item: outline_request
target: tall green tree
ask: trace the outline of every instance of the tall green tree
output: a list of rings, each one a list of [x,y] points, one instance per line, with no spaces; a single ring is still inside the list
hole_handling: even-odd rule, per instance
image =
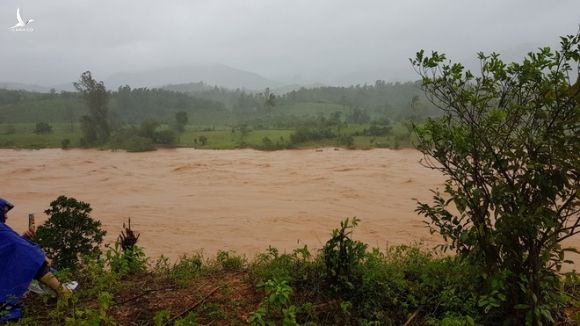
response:
[[[102,81],[97,82],[92,76],[90,71],[83,72],[79,81],[74,83],[74,86],[82,96],[89,110],[89,115],[81,117],[81,126],[85,141],[89,144],[102,144],[108,141],[110,134],[110,129],[108,117],[108,104],[110,97]]]
[[[185,130],[185,126],[187,125],[188,121],[188,117],[187,112],[181,111],[180,112],[176,112],[175,115],[176,128],[179,133],[183,133]]]
[[[446,247],[481,268],[481,305],[490,316],[490,323],[501,322],[534,325],[553,323],[562,304],[558,272],[564,262],[564,254],[567,250],[561,242],[580,233],[580,184],[579,180],[580,154],[580,82],[575,80],[580,59],[580,35],[561,37],[561,49],[540,48],[536,53],[529,53],[522,63],[505,64],[498,54],[478,54],[482,70],[477,76],[459,63],[450,63],[444,54],[433,52],[429,57],[421,50],[411,62],[422,78],[422,86],[430,100],[442,110],[444,116],[415,127],[418,138],[418,148],[425,156],[425,165],[441,172],[447,177],[444,194],[436,192],[433,203],[419,203],[417,211],[427,217],[433,231],[440,233],[447,241]]]

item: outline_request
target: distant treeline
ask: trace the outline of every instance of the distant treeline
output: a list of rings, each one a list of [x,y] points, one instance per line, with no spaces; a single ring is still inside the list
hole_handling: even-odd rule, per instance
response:
[[[113,91],[109,90],[111,97],[109,105],[111,124],[137,124],[147,120],[155,120],[165,124],[173,121],[176,112],[187,112],[190,125],[235,125],[246,124],[254,126],[269,127],[294,126],[310,119],[317,119],[322,116],[330,118],[334,117],[350,123],[367,123],[373,120],[383,120],[398,121],[407,120],[420,121],[436,113],[435,109],[424,98],[420,89],[415,82],[399,83],[388,83],[381,80],[372,85],[359,85],[347,87],[333,87],[303,88],[283,94],[278,94],[267,89],[262,92],[252,92],[213,87],[198,83],[168,86],[164,89],[131,88],[125,85]],[[87,113],[87,109],[79,94],[75,92],[58,92],[42,93],[0,89],[0,123],[34,123],[38,122],[59,123],[71,123],[78,122],[81,116]]]
[[[393,121],[412,120],[423,120],[427,117],[437,114],[436,108],[425,99],[423,93],[416,82],[390,83],[379,80],[372,85],[367,84],[344,87],[330,87],[302,88],[282,94],[267,89],[263,92],[249,92],[240,89],[232,90],[219,87],[211,87],[202,83],[194,83],[166,86],[165,89],[186,93],[198,97],[223,103],[234,114],[236,123],[264,122],[265,118],[279,121],[280,117],[301,118],[316,117],[321,114],[329,117],[339,111],[344,119],[354,112],[361,112],[373,119],[388,119]]]
[[[228,119],[230,114],[223,103],[192,96],[186,94],[159,89],[148,89],[144,88],[134,89],[126,86],[120,88],[116,91],[110,92],[111,100],[109,105],[110,113],[110,118],[114,124],[123,123],[139,123],[146,120],[157,120],[163,122],[168,122],[173,120],[176,112],[187,112],[191,117],[196,117],[198,122],[208,124],[217,124]],[[27,123],[40,121],[54,123],[78,122],[81,116],[87,113],[87,109],[79,94],[75,92],[48,93],[38,93],[0,89],[0,123]]]

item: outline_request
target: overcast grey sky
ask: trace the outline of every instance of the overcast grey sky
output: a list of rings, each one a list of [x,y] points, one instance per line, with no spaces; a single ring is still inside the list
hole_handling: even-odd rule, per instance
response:
[[[519,59],[528,51],[540,46],[558,44],[559,35],[576,33],[580,20],[580,0],[521,0],[516,1],[448,0],[229,0],[154,1],[86,0],[48,1],[0,0],[0,81],[6,81],[52,85],[76,80],[82,71],[91,70],[98,79],[105,79],[114,72],[139,71],[175,66],[215,64],[223,64],[257,73],[269,78],[286,82],[352,82],[366,79],[411,80],[417,78],[407,60],[420,48],[446,52],[454,61],[473,62],[477,51],[496,51],[504,54],[507,59]],[[8,28],[16,23],[16,10],[19,6],[23,19],[34,18],[33,32],[11,32]]]

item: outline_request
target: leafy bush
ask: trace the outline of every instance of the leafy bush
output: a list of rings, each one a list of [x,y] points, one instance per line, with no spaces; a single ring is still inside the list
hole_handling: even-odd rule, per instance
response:
[[[313,322],[317,324],[374,324],[397,325],[403,324],[414,314],[419,324],[426,323],[431,325],[452,324],[456,322],[482,322],[485,312],[478,304],[477,291],[480,281],[477,269],[457,257],[438,258],[416,246],[398,246],[381,250],[375,249],[367,251],[364,245],[351,239],[352,231],[358,219],[341,222],[341,228],[334,231],[332,237],[321,251],[322,255],[312,257],[306,247],[297,249],[291,254],[281,254],[274,248],[270,248],[264,253],[257,256],[250,266],[250,271],[258,286],[265,286],[268,281],[283,282],[292,288],[294,294],[288,306],[294,306],[296,319],[300,323]],[[281,320],[281,313],[271,313],[264,303],[253,315],[252,322]],[[317,306],[325,309],[312,308]]]
[[[365,129],[362,131],[362,135],[369,136],[386,136],[390,134],[392,129],[393,128],[389,125],[381,125],[375,122],[371,123],[370,127]]]
[[[342,135],[338,137],[338,144],[341,145],[349,147],[349,148],[354,146],[354,139],[352,135]]]
[[[290,142],[293,144],[298,144],[303,143],[309,141],[315,141],[325,139],[331,139],[337,136],[328,125],[323,127],[299,127],[294,133],[290,135]]]
[[[285,141],[283,137],[279,137],[281,138],[275,142],[268,137],[263,137],[261,145],[255,147],[258,149],[267,151],[271,151],[285,149],[289,148],[289,144]]]
[[[261,283],[270,279],[291,280],[293,277],[292,272],[294,261],[290,255],[279,255],[278,249],[271,247],[269,247],[267,251],[258,255],[251,266],[251,271],[257,283]]]
[[[140,152],[151,151],[155,150],[155,146],[154,148],[152,141],[150,139],[138,136],[133,136],[125,140],[121,148],[126,150],[128,152]]]
[[[149,120],[145,120],[141,123],[136,131],[139,136],[144,137],[150,139],[154,139],[156,129],[160,126],[160,122],[159,122],[155,120],[147,119]]]
[[[270,138],[266,136],[262,140],[262,146],[265,148],[269,148],[273,147],[274,144]]]
[[[418,138],[418,149],[434,161],[426,161],[431,168],[441,171],[447,178],[443,195],[436,191],[432,204],[419,203],[417,211],[429,219],[433,231],[441,234],[448,242],[446,247],[481,269],[480,280],[484,285],[480,290],[480,303],[488,318],[487,322],[536,325],[555,322],[563,304],[561,281],[557,273],[565,262],[562,241],[580,233],[578,183],[580,160],[580,140],[578,130],[580,119],[580,80],[573,80],[580,58],[580,34],[561,38],[561,49],[554,51],[547,47],[529,54],[523,63],[505,64],[497,54],[479,54],[481,73],[477,77],[460,64],[447,61],[445,55],[434,52],[429,56],[420,51],[412,62],[422,79],[422,85],[431,100],[443,109],[443,117],[431,119],[423,126],[415,128]]]
[[[204,265],[203,257],[200,253],[195,255],[189,256],[183,255],[176,263],[172,264],[170,263],[168,258],[163,256],[157,259],[153,267],[153,272],[154,272],[181,286],[188,286],[194,278],[200,274]]]
[[[90,216],[91,208],[89,204],[75,199],[64,196],[59,196],[55,201],[51,202],[50,207],[44,212],[50,217],[43,225],[39,226],[34,239],[44,250],[58,268],[69,268],[74,269],[78,267],[79,255],[98,255],[100,252],[100,246],[107,231],[101,230],[101,223]]]
[[[174,131],[167,129],[165,130],[155,131],[153,135],[153,142],[157,144],[167,145],[171,145],[175,144],[176,140],[176,136]]]
[[[288,281],[273,279],[267,281],[264,286],[266,297],[256,311],[249,316],[248,323],[251,325],[260,325],[258,326],[273,325],[273,320],[281,320],[281,324],[288,326],[297,325],[296,318],[296,306],[290,304],[290,297],[293,291],[287,282]]]
[[[159,121],[153,120],[146,120],[141,123],[138,129],[135,130],[137,135],[149,139],[153,143],[157,144],[170,145],[175,143],[176,139],[176,135],[174,131],[169,129],[158,130],[161,125]]]
[[[366,244],[351,239],[352,229],[358,225],[359,219],[353,216],[352,221],[348,218],[340,223],[340,229],[333,230],[331,239],[327,241],[323,248],[323,255],[326,267],[327,279],[333,288],[340,291],[348,291],[353,289],[360,281],[360,275],[356,275],[356,269],[364,258],[367,246]]]
[[[199,143],[203,146],[207,145],[208,141],[207,137],[202,135],[198,137],[198,139]]]
[[[61,148],[64,149],[68,149],[70,145],[70,139],[63,139],[61,142]]]
[[[37,122],[35,126],[34,133],[39,134],[47,134],[52,133],[52,126],[49,124],[45,122]]]
[[[147,264],[147,259],[142,249],[138,246],[134,246],[128,249],[123,249],[118,241],[114,246],[107,249],[105,255],[107,264],[113,273],[117,274],[121,277],[132,274],[145,271]]]
[[[236,253],[225,251],[219,250],[216,257],[217,262],[221,265],[222,268],[227,270],[238,271],[243,269],[246,263],[246,259],[244,257],[234,254]]]
[[[121,149],[125,150],[129,152],[140,152],[151,151],[155,149],[153,145],[153,141],[149,138],[143,137],[138,135],[137,131],[133,128],[126,128],[117,131],[112,134],[109,145],[113,149]]]
[[[367,110],[359,108],[353,108],[346,117],[346,121],[349,123],[360,124],[365,124],[369,122],[371,118],[370,117],[367,111]]]

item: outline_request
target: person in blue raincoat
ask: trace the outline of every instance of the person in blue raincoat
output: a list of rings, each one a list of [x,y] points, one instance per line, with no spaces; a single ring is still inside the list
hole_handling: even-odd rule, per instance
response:
[[[62,286],[58,280],[50,270],[50,262],[40,247],[27,239],[33,235],[32,231],[27,231],[24,236],[20,236],[6,224],[7,213],[15,206],[0,197],[0,321],[20,318],[21,312],[18,306],[21,299],[26,292],[31,281],[36,279],[45,284],[56,292],[60,298],[71,292]]]

